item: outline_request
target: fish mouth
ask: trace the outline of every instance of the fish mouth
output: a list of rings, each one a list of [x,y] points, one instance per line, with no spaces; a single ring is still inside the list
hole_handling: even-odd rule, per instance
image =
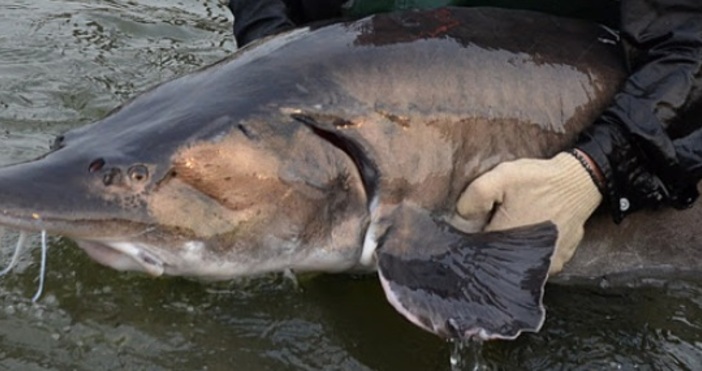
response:
[[[62,235],[67,237],[76,242],[91,258],[104,265],[120,271],[134,271],[143,272],[153,276],[160,276],[164,274],[166,265],[163,259],[152,251],[158,250],[144,243],[132,241],[135,237],[144,233],[149,228],[139,223],[119,222],[115,220],[79,220],[73,220],[57,217],[48,217],[43,213],[16,213],[6,210],[0,210],[0,226],[6,228],[29,232],[46,231],[51,234]],[[107,240],[103,238],[93,238],[103,234],[95,231],[103,231],[106,229],[119,230],[118,235]]]
[[[82,249],[94,260],[104,265],[120,271],[134,271],[143,272],[155,277],[162,276],[165,271],[165,264],[162,259],[150,251],[143,245],[131,242],[125,242],[86,240],[75,239],[76,243]]]

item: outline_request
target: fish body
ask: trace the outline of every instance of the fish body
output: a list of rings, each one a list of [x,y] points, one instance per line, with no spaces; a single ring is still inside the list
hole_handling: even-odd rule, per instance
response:
[[[505,232],[477,233],[455,215],[456,200],[471,180],[502,162],[524,157],[548,158],[571,145],[577,136],[609,103],[627,74],[618,47],[607,30],[596,25],[529,12],[481,8],[445,9],[377,15],[356,21],[294,30],[247,46],[221,62],[167,82],[141,94],[93,124],[67,132],[56,140],[50,152],[38,159],[0,169],[0,225],[31,231],[46,231],[72,238],[95,260],[116,269],[144,271],[150,274],[224,279],[284,270],[336,272],[377,269],[389,300],[411,322],[446,337],[513,338],[523,331],[537,331],[543,321],[541,296],[557,232],[549,222]],[[616,227],[604,216],[597,216],[588,226],[585,241],[559,278],[563,281],[627,273],[644,275],[664,271],[698,271],[702,257],[694,230],[702,213],[699,207],[685,212],[635,215]]]

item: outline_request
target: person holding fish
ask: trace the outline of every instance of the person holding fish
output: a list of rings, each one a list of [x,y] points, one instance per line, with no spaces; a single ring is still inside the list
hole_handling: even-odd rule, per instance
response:
[[[608,0],[571,2],[566,5],[549,1],[465,0],[384,1],[374,0],[230,0],[229,6],[235,18],[234,33],[240,47],[261,37],[303,24],[347,17],[358,17],[374,13],[413,8],[430,8],[448,5],[480,5],[526,9],[591,20],[617,30],[612,33],[621,39],[630,74],[611,104],[593,124],[583,132],[573,147],[549,159],[522,159],[500,164],[471,183],[457,202],[457,213],[485,230],[498,230],[550,220],[556,224],[560,232],[555,256],[552,260],[550,274],[557,273],[572,256],[583,236],[585,222],[602,202],[607,205],[616,224],[631,213],[644,208],[672,207],[682,209],[689,207],[698,197],[697,183],[702,176],[702,0]]]

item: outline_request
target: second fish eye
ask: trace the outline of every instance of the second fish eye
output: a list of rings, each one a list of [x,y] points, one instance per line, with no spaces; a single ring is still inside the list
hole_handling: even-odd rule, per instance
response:
[[[143,165],[135,165],[131,167],[130,167],[128,171],[129,178],[133,181],[140,182],[146,181],[147,180],[149,175],[147,167]]]

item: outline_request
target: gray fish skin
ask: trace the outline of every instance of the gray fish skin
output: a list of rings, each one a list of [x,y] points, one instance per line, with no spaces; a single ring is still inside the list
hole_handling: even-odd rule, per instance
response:
[[[454,216],[456,200],[472,179],[503,161],[524,157],[548,157],[569,146],[579,131],[594,120],[611,99],[626,74],[616,45],[599,41],[608,34],[597,26],[524,12],[473,9],[387,15],[315,29],[300,29],[259,42],[212,66],[165,83],[134,98],[94,124],[73,130],[56,140],[53,151],[36,160],[0,169],[0,224],[19,229],[60,234],[73,239],[94,259],[115,269],[219,279],[284,270],[335,272],[374,268],[372,262],[362,258],[364,248],[372,252],[375,236],[392,215],[392,205],[407,203],[465,228]],[[639,213],[615,227],[607,216],[597,216],[588,226],[585,241],[559,278],[563,281],[632,272],[643,275],[660,271],[698,271],[702,257],[697,233],[702,208],[696,207],[685,212]],[[320,134],[309,121],[344,133],[339,141],[352,140],[363,151],[365,165],[344,150],[343,145]]]

